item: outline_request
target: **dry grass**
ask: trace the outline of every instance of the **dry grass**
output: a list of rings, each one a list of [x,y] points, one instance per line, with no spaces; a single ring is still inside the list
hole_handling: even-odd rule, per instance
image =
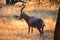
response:
[[[12,6],[10,4],[9,6],[4,6],[3,8],[0,9],[0,15],[3,15],[3,16],[10,16],[11,17],[5,18],[5,17],[0,18],[0,40],[41,40],[41,38],[39,37],[39,33],[38,30],[34,28],[34,32],[33,33],[30,33],[30,35],[28,35],[28,26],[26,22],[22,20],[21,22],[20,20],[17,20],[13,17],[13,15],[18,15],[19,16],[20,13],[20,9],[21,9],[20,7]],[[30,13],[31,15],[30,16],[33,15],[37,17],[38,14],[38,17],[43,19],[46,26],[45,26],[45,28],[44,28],[44,39],[43,40],[53,40],[53,35],[54,35],[55,22],[56,23],[55,17],[54,16],[56,16],[57,17],[57,15],[55,14],[56,13],[55,10],[53,8],[54,12],[51,12],[51,13],[54,13],[53,17],[52,17],[52,15],[49,13],[50,11],[48,13],[43,10],[42,12],[40,12],[41,10],[39,12],[34,11],[32,12],[32,10],[35,10],[35,8],[34,8],[36,5],[29,5],[29,8],[28,5],[27,6],[24,10],[26,9],[27,11],[26,12],[28,14]],[[45,8],[45,7],[43,7],[40,5],[39,8],[41,7],[41,8]],[[35,14],[34,13],[37,13],[37,15]],[[49,7],[47,9],[47,12]],[[30,12],[28,13],[29,10]],[[54,20],[53,17],[54,17]],[[32,9],[30,10],[30,9]],[[42,12],[44,12],[42,13]],[[37,7],[36,7],[37,8]],[[27,8],[27,9],[26,8]],[[30,13],[31,12],[31,13]],[[33,14],[32,14],[33,13]],[[47,14],[46,14],[47,13]],[[54,21],[55,20],[55,21]]]
[[[0,40],[39,40],[40,39],[39,37],[39,33],[36,28],[35,30],[34,28],[34,32],[32,34],[31,32],[29,36],[28,34],[27,30],[28,32],[28,27],[26,25],[20,24],[20,27],[12,25],[6,26],[5,24],[5,27],[1,26],[0,27]],[[53,31],[49,30],[45,30],[44,33],[44,40],[53,40]],[[8,25],[8,24],[7,23],[7,25]]]
[[[34,32],[29,34],[28,36],[28,26],[25,21],[13,20],[12,20],[5,22],[4,19],[0,19],[0,40],[41,40],[40,36],[39,38],[39,33],[37,29],[34,28]],[[42,40],[53,40],[54,31],[52,30],[46,29],[48,30],[44,30],[44,39]],[[50,29],[51,29],[51,28],[50,27]]]

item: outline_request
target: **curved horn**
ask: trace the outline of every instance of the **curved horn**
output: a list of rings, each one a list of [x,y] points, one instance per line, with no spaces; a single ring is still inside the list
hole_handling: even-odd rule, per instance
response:
[[[23,10],[25,7],[24,2],[22,5],[21,14],[23,11]]]

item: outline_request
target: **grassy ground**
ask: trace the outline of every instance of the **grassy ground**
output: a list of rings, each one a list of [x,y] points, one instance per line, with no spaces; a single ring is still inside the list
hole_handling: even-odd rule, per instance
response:
[[[39,38],[39,33],[36,28],[35,30],[34,28],[34,32],[29,34],[28,36],[28,34],[27,30],[28,32],[27,27],[23,27],[19,28],[15,27],[17,28],[13,27],[13,28],[4,27],[0,27],[0,40],[41,40],[40,36]],[[53,31],[49,30],[45,30],[44,33],[44,39],[42,40],[53,40],[53,34],[54,36]]]
[[[21,21],[16,18],[13,17],[13,15],[18,15],[19,16],[20,15],[20,10],[21,8],[17,6],[11,6],[11,5],[4,6],[0,8],[0,16],[9,16],[9,17],[0,17],[0,40],[41,40],[41,38],[39,37],[39,33],[38,30],[34,28],[34,32],[33,33],[31,33],[28,35],[28,26],[27,23],[24,20],[22,20]],[[29,7],[28,6],[25,8],[26,10],[24,10],[29,16],[35,16],[36,17],[42,18],[43,19],[46,26],[45,26],[45,28],[44,28],[44,39],[43,40],[53,40],[54,30],[55,29],[56,18],[57,18],[57,11],[56,10],[52,10],[48,6],[49,10],[44,7],[44,9],[43,10],[41,10],[43,8],[40,4],[39,8],[41,7],[41,9],[40,10],[38,9],[38,11],[35,9],[34,6],[31,7],[31,5],[29,5]],[[35,5],[36,8],[38,7]],[[55,8],[53,7],[52,9]],[[30,8],[32,9],[30,10]],[[31,10],[33,10],[31,11]],[[37,15],[36,14],[37,13]],[[30,7],[30,8],[29,7]],[[27,8],[27,9],[26,8]]]

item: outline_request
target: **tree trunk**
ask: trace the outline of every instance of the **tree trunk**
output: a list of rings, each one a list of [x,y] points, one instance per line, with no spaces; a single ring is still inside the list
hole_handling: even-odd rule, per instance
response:
[[[11,0],[11,4],[14,4],[15,1],[13,0]]]
[[[7,5],[10,4],[10,0],[6,0],[6,3]]]
[[[40,0],[37,0],[38,4],[40,4]]]
[[[55,29],[54,34],[54,40],[60,40],[60,6],[59,9],[58,16]]]

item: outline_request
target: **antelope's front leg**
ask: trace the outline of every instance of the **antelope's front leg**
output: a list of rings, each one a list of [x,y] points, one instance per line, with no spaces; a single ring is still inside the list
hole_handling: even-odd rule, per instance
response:
[[[30,25],[28,28],[28,36],[30,32]]]
[[[31,33],[33,33],[33,27],[31,27]]]

